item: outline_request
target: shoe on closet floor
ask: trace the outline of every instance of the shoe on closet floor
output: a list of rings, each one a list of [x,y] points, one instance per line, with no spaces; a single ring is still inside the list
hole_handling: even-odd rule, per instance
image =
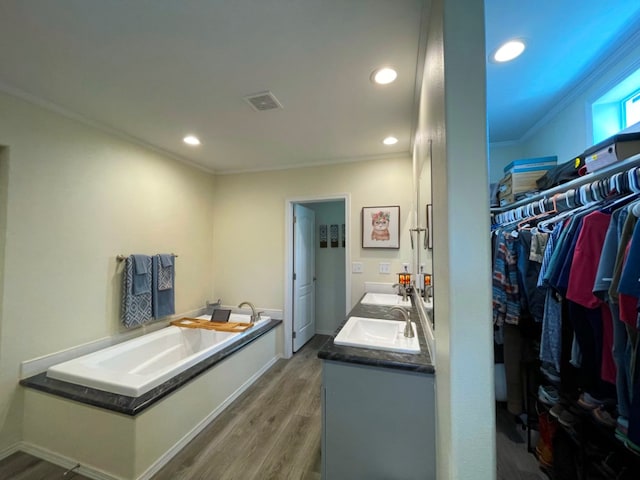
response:
[[[541,372],[550,382],[558,384],[561,380],[559,373],[553,365],[549,363],[543,363],[540,369]]]
[[[616,428],[617,424],[616,419],[607,411],[601,406],[591,409],[591,414],[597,422],[604,426],[612,429]]]
[[[583,392],[580,396],[577,402],[580,406],[588,410],[591,410],[603,405],[603,402],[593,397],[587,392]]]
[[[627,439],[624,443],[625,447],[633,453],[639,456],[640,456],[640,446],[636,444],[627,438]]]
[[[552,386],[548,386],[540,385],[538,391],[538,399],[543,403],[547,405],[554,405],[559,402],[560,398],[559,393],[556,388]]]
[[[563,409],[558,418],[558,422],[562,425],[572,430],[577,423],[579,419],[568,411],[569,410]]]
[[[620,416],[617,419],[616,424],[615,435],[616,439],[624,443],[628,440],[627,433],[628,435],[628,419]]]
[[[565,405],[561,403],[556,403],[549,411],[550,415],[554,417],[555,419],[559,419],[560,416],[565,409],[566,409],[566,405]]]

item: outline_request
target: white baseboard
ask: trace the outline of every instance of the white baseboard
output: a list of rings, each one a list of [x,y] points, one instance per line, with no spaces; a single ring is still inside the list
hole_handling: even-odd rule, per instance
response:
[[[317,328],[315,333],[321,335],[326,335],[333,336],[336,330],[319,330]]]
[[[72,469],[77,466],[73,471],[86,477],[95,480],[127,480],[123,478],[95,468],[82,465],[78,466],[78,462],[76,460],[33,444],[24,441],[20,443],[19,450],[56,465],[68,470]]]
[[[159,458],[142,474],[134,480],[148,480],[162,468],[181,450],[203,430],[235,400],[243,393],[282,357],[277,354],[237,389],[221,404]],[[76,460],[30,443],[22,441],[0,452],[0,460],[18,451],[22,451],[66,469],[71,469],[79,464]],[[93,480],[129,480],[89,466],[81,465],[73,471]]]
[[[20,444],[19,442],[5,448],[2,450],[0,450],[0,460],[2,460],[15,453],[20,450]]]

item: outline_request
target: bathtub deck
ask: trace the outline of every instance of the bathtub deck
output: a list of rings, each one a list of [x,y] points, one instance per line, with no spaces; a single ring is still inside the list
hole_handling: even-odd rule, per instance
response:
[[[19,381],[22,386],[119,413],[135,416],[143,412],[204,372],[280,325],[282,320],[271,320],[266,323],[249,331],[220,351],[210,356],[142,395],[138,397],[130,397],[70,383],[47,377],[46,372]]]

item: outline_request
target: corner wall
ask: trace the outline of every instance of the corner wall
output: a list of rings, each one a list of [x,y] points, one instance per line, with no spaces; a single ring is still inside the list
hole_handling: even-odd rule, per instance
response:
[[[184,312],[203,306],[213,291],[212,255],[213,237],[213,175],[160,155],[14,97],[0,93],[0,144],[8,147],[9,155],[6,196],[6,236],[4,262],[4,280],[0,317],[0,453],[21,441],[24,396],[18,381],[20,362],[122,332],[119,321],[122,265],[116,261],[117,254],[176,252],[179,256],[176,265],[176,313]]]
[[[420,142],[417,161],[422,163],[429,139],[433,142],[432,155],[434,230],[433,262],[434,266],[434,306],[436,354],[437,478],[463,480],[494,479],[496,474],[495,425],[491,305],[490,246],[486,122],[484,24],[483,3],[464,0],[434,0],[431,5],[424,76],[421,92],[417,138]]]

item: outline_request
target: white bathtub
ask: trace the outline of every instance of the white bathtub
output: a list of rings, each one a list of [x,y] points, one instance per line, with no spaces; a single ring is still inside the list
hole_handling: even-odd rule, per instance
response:
[[[239,338],[269,321],[270,317],[264,317],[251,328],[240,333],[184,328],[170,326],[119,344],[49,367],[47,371],[47,377],[130,397],[138,397],[224,348]],[[249,315],[232,314],[228,321],[237,322],[248,322]]]

